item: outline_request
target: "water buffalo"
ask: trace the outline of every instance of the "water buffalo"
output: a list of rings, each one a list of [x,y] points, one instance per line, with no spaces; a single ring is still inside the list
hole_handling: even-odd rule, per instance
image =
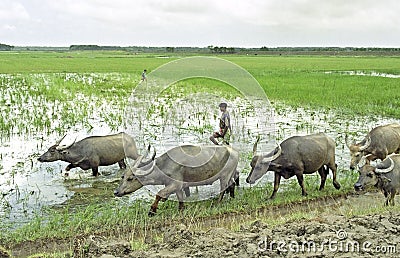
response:
[[[321,177],[320,191],[324,188],[325,182],[330,169],[332,170],[333,176],[333,184],[336,189],[340,189],[340,185],[336,180],[337,165],[335,163],[335,142],[323,133],[303,136],[294,136],[285,140],[276,148],[270,153],[266,155],[256,155],[258,139],[254,145],[253,150],[254,156],[251,162],[251,171],[246,181],[252,184],[264,175],[268,171],[274,171],[274,189],[270,199],[275,198],[280,182],[282,176],[286,179],[296,176],[299,184],[301,187],[303,196],[307,195],[303,180],[303,174],[310,174],[318,171]]]
[[[369,132],[366,136],[361,142],[357,143],[348,144],[346,136],[346,143],[350,151],[351,158],[350,165],[350,169],[354,169],[363,156],[367,156],[369,154],[373,154],[368,156],[367,163],[373,160],[379,159],[384,160],[389,154],[394,153],[399,153],[400,149],[400,125],[395,123],[392,124],[384,125],[376,127]]]
[[[366,163],[366,159],[369,157],[363,157],[360,162],[359,173],[360,173],[358,181],[354,185],[355,191],[360,191],[366,188],[371,187],[375,187],[383,191],[384,195],[386,199],[385,206],[389,205],[389,203],[394,207],[394,199],[395,195],[399,193],[400,189],[400,154],[392,154],[385,159],[381,162],[376,165],[371,165]]]
[[[75,167],[79,167],[84,170],[92,169],[93,176],[99,176],[98,167],[101,166],[106,166],[118,163],[121,168],[127,168],[124,159],[126,157],[137,160],[138,156],[136,145],[134,139],[126,133],[118,133],[118,134],[102,136],[91,136],[76,142],[74,141],[70,146],[59,146],[60,142],[64,139],[65,136],[48,149],[48,151],[41,155],[38,159],[41,162],[50,162],[60,160],[71,163],[66,168],[66,172]]]
[[[221,201],[226,190],[229,190],[231,197],[234,197],[235,179],[238,175],[236,170],[238,163],[239,156],[237,151],[228,146],[205,146],[183,145],[184,146],[174,147],[155,159],[155,160],[146,166],[140,167],[138,165],[142,158],[140,157],[133,167],[126,171],[120,183],[119,187],[115,190],[114,194],[119,197],[134,192],[139,189],[144,185],[164,185],[165,187],[156,194],[156,198],[149,211],[149,217],[155,214],[160,200],[166,200],[173,192],[177,195],[180,210],[184,208],[182,189],[194,186],[206,185],[211,184],[217,180],[220,181],[220,191],[219,201]]]

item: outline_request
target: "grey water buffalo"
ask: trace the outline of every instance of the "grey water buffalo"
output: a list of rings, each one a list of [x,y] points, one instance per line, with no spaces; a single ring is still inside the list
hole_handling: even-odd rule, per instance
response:
[[[106,166],[118,163],[121,168],[127,168],[124,160],[126,157],[137,160],[138,156],[136,145],[134,139],[126,133],[118,133],[118,134],[102,136],[91,136],[76,142],[74,141],[70,146],[60,146],[61,141],[65,138],[65,136],[48,149],[48,150],[37,159],[41,162],[50,162],[59,160],[71,163],[66,168],[66,172],[75,167],[79,167],[84,170],[92,169],[93,176],[99,176],[98,167],[101,166]]]
[[[360,191],[366,188],[371,187],[375,187],[383,191],[384,195],[386,199],[385,205],[389,205],[389,202],[393,207],[395,203],[394,200],[395,195],[399,194],[400,188],[400,154],[392,154],[385,159],[381,162],[376,165],[364,164],[359,167],[359,173],[360,173],[358,181],[354,185],[355,191]],[[366,163],[362,160],[367,158],[365,157],[359,162]]]
[[[158,192],[149,212],[149,216],[154,215],[157,211],[159,200],[165,201],[171,194],[175,193],[178,199],[180,210],[184,208],[183,199],[183,189],[194,186],[208,185],[218,180],[220,183],[220,192],[219,201],[221,201],[227,189],[232,197],[234,197],[235,180],[237,176],[237,168],[239,156],[237,151],[228,146],[206,146],[184,145],[183,146],[175,147],[164,153],[148,165],[140,167],[138,165],[142,158],[141,156],[133,167],[126,171],[120,183],[119,187],[115,190],[114,194],[119,197],[134,192],[145,185],[164,185],[165,187]]]
[[[336,189],[340,189],[340,185],[336,180],[337,165],[335,163],[335,141],[323,133],[302,136],[294,136],[285,140],[277,147],[273,151],[266,155],[256,155],[258,139],[254,145],[253,150],[254,155],[251,164],[251,171],[246,180],[251,185],[269,171],[274,171],[274,189],[270,199],[275,198],[280,183],[281,177],[287,179],[296,175],[299,185],[301,186],[303,196],[307,195],[303,180],[303,175],[313,173],[318,171],[321,177],[320,191],[324,188],[326,179],[330,168],[333,174],[333,184]]]
[[[376,127],[369,132],[361,142],[357,143],[348,144],[346,136],[346,143],[350,151],[351,158],[350,165],[350,169],[355,169],[358,163],[363,156],[368,156],[367,163],[374,160],[379,159],[384,160],[389,154],[394,153],[399,153],[400,149],[400,125],[395,123],[392,124],[384,125]]]

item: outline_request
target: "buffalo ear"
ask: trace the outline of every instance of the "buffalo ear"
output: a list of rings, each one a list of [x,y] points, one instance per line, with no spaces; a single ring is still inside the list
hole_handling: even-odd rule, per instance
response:
[[[278,168],[278,169],[282,167],[282,165],[274,162],[271,162],[270,165],[270,167],[277,168]]]
[[[383,175],[379,175],[378,173],[378,177],[380,177],[384,183],[390,183],[392,180],[389,178]]]

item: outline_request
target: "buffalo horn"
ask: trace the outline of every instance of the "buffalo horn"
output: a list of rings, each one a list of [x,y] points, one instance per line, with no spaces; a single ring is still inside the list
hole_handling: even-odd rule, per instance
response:
[[[258,134],[257,139],[254,145],[253,146],[253,156],[255,156],[257,152],[257,147],[258,143],[260,140],[260,134],[259,136]]]
[[[135,162],[133,168],[137,168],[141,162],[141,160],[145,157],[142,155],[138,157]]]
[[[153,161],[152,167],[147,170],[144,170],[140,168],[136,169],[134,173],[136,175],[134,176],[139,176],[143,177],[149,175],[153,170],[156,164],[156,161]]]
[[[362,157],[358,163],[357,165],[358,169],[360,169],[365,165],[370,162],[368,162],[368,157],[369,157],[373,154],[369,154],[365,156],[362,156]]]
[[[75,137],[75,139],[71,144],[63,146],[57,146],[56,149],[59,150],[63,150],[67,149],[73,145],[76,141],[77,137]],[[64,135],[63,139],[65,137]]]
[[[263,160],[261,161],[266,162],[270,162],[274,160],[280,156],[282,152],[281,146],[280,145],[276,146],[278,147],[278,151],[273,155],[271,157],[267,157],[263,158]]]
[[[395,165],[393,160],[389,157],[388,159],[389,159],[391,163],[389,167],[387,168],[376,168],[375,171],[377,173],[387,173],[393,170],[394,166]]]
[[[371,142],[371,139],[369,135],[368,138],[366,140],[365,144],[361,146],[360,145],[359,151],[362,151],[366,149],[370,146]]]
[[[55,143],[56,146],[58,146],[64,138],[65,138],[67,134],[65,134],[62,138]]]
[[[138,163],[138,167],[137,165],[138,168],[146,166],[152,162],[153,161],[154,161],[156,155],[156,151],[155,148],[153,154],[151,158],[143,162],[141,160],[139,165]],[[146,155],[144,156],[147,156],[147,152]]]

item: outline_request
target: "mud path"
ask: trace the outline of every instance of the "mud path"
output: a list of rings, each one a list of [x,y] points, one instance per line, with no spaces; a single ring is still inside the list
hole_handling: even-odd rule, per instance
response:
[[[244,213],[228,214],[215,217],[208,217],[194,223],[188,217],[178,222],[154,226],[152,230],[146,233],[145,241],[148,246],[145,251],[133,251],[132,239],[141,238],[137,234],[130,232],[116,236],[107,236],[97,235],[79,236],[72,240],[56,240],[43,243],[25,243],[13,248],[13,254],[17,257],[24,257],[36,253],[74,250],[74,257],[228,257],[372,257],[398,257],[400,253],[400,212],[398,208],[382,209],[384,199],[381,193],[366,193],[368,194],[342,196],[334,198],[330,197],[286,205]],[[356,216],[358,210],[371,210],[369,215]]]

